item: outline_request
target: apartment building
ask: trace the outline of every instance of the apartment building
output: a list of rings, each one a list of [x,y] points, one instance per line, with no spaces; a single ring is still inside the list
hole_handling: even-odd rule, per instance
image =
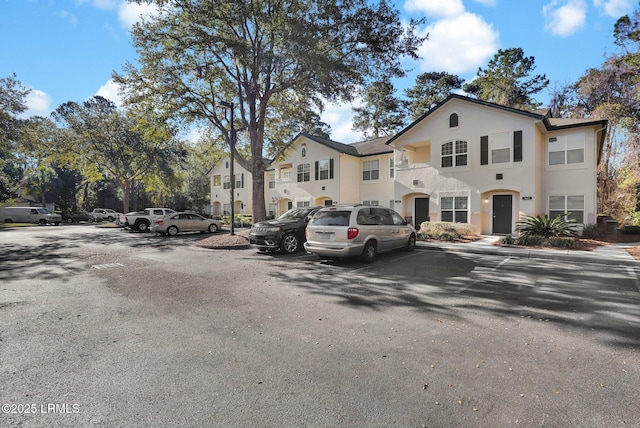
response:
[[[268,213],[277,216],[292,207],[354,203],[389,206],[397,211],[418,228],[423,221],[455,221],[474,224],[479,234],[508,234],[514,231],[516,222],[524,216],[568,213],[580,224],[595,223],[597,214],[596,172],[607,127],[607,120],[552,118],[547,110],[532,112],[507,107],[458,95],[452,95],[393,137],[350,144],[344,144],[303,133],[295,137],[284,156],[270,164],[265,173],[265,201]],[[224,176],[224,160],[212,173],[212,207],[225,207]],[[250,212],[250,191],[237,191],[235,212]],[[249,172],[236,168],[243,175],[245,189],[252,178]]]

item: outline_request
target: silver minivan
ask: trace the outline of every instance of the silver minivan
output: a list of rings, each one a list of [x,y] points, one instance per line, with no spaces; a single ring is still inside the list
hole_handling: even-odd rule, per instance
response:
[[[59,225],[62,221],[61,215],[49,212],[46,208],[32,207],[0,207],[0,223],[25,223],[50,224]]]
[[[414,228],[403,219],[401,215],[391,209],[377,206],[349,205],[328,207],[320,210],[309,221],[306,231],[307,242],[303,245],[307,252],[326,258],[338,258],[358,256],[364,261],[369,263],[374,261],[378,253],[404,248],[410,251],[415,249],[417,234]]]

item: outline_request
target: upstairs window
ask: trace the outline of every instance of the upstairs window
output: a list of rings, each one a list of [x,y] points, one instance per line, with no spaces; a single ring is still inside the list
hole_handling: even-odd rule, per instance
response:
[[[585,137],[585,133],[579,133],[548,138],[548,157],[550,166],[557,165],[563,165],[584,163]]]
[[[305,164],[301,164],[297,166],[297,182],[306,182],[310,181],[310,164],[306,163]]]
[[[333,159],[328,159],[315,162],[315,180],[326,180],[333,179],[334,171],[333,163],[334,165]]]
[[[459,117],[457,113],[452,113],[449,117],[449,127],[452,128],[458,127],[459,123]]]
[[[269,172],[268,175],[268,188],[271,189],[275,188],[275,172]]]
[[[221,175],[214,175],[213,179],[213,183],[214,187],[220,187],[222,182],[221,177]]]
[[[370,160],[363,162],[363,181],[379,180],[379,160]]]
[[[468,145],[466,141],[457,140],[448,142],[441,145],[441,166],[444,168],[458,166],[467,166],[467,155]]]

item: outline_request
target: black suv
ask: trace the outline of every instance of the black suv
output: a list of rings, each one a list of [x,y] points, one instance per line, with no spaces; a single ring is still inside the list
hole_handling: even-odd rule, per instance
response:
[[[306,207],[302,208],[294,208],[289,210],[276,219],[260,222],[253,225],[250,232],[250,242],[251,246],[263,251],[279,250],[286,253],[292,253],[303,248],[303,244],[305,240],[305,229],[310,218],[320,209],[325,207]]]

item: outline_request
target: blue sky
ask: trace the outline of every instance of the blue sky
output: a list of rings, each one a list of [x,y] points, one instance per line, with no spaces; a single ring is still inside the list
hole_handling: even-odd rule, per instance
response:
[[[446,71],[471,81],[479,67],[484,68],[499,49],[522,48],[527,56],[535,57],[536,73],[545,74],[551,81],[550,86],[575,82],[587,69],[600,67],[605,55],[616,51],[613,41],[613,26],[619,17],[633,12],[638,6],[638,0],[394,0],[395,5],[405,19],[424,16],[428,19],[421,31],[430,35],[420,50],[422,58],[419,62],[407,62],[406,66],[412,69],[407,78],[395,82],[399,96],[404,88],[413,85],[417,74],[426,71]],[[47,115],[66,101],[82,101],[95,95],[100,95],[118,102],[116,89],[110,79],[112,71],[121,71],[125,61],[135,62],[136,56],[128,31],[140,15],[153,12],[150,7],[133,5],[121,0],[0,0],[0,77],[7,77],[14,73],[23,84],[33,91],[28,99],[29,115]],[[347,143],[361,140],[362,136],[351,130],[351,105],[328,105],[322,117],[333,128],[332,139]],[[548,102],[548,92],[536,97],[541,101]]]

